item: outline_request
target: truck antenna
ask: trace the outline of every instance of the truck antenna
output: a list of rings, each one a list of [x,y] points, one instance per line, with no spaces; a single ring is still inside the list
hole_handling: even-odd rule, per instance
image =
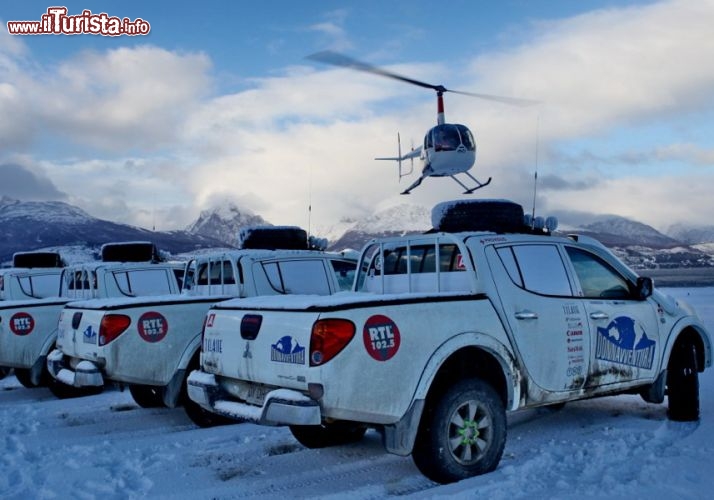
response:
[[[532,217],[531,221],[535,220],[536,205],[537,185],[538,173],[539,151],[539,138],[540,116],[540,111],[537,116],[536,136],[535,153],[535,164],[534,183],[533,194]]]

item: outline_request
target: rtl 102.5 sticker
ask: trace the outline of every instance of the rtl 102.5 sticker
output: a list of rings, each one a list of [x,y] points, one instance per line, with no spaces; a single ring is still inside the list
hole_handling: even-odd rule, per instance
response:
[[[398,328],[394,321],[383,315],[373,315],[365,323],[363,331],[363,341],[368,354],[377,361],[386,361],[392,358],[397,352],[400,346],[400,333]]]

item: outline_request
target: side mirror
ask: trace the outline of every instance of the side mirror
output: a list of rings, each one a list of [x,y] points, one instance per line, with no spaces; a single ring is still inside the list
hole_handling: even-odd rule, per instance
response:
[[[654,283],[652,278],[648,277],[638,277],[636,285],[636,295],[639,300],[644,300],[651,296],[653,292],[654,287]]]

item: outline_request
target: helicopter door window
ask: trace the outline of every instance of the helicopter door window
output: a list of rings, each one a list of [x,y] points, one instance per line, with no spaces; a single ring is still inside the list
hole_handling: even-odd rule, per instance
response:
[[[475,150],[475,142],[472,134],[470,130],[466,126],[462,125],[455,125],[458,131],[461,139],[461,143],[465,146],[467,150],[471,151]]]
[[[457,149],[461,142],[457,128],[451,125],[442,125],[434,128],[435,151],[453,151]]]

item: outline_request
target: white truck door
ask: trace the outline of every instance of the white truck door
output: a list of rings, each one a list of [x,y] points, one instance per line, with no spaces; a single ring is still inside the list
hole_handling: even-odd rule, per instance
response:
[[[661,345],[656,306],[651,299],[641,300],[635,296],[634,285],[603,259],[580,248],[566,246],[565,248],[578,280],[578,284],[592,333],[591,359],[587,386],[597,386],[640,379],[654,379],[659,369],[657,361],[660,357]]]
[[[487,247],[486,253],[500,300],[518,352],[529,375],[529,380],[543,390],[550,392],[570,391],[579,389],[584,385],[590,353],[589,333],[586,312],[581,300],[573,295],[572,287],[558,246],[554,244],[518,244],[498,247]]]

